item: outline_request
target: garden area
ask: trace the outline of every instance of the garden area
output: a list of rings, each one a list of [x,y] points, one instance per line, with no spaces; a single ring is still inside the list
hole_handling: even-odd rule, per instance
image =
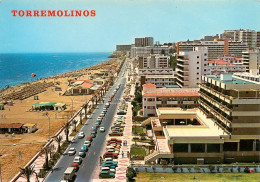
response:
[[[204,182],[228,182],[232,181],[241,182],[259,182],[260,177],[260,173],[224,173],[226,174],[220,173],[214,173],[216,174],[208,173],[143,173],[139,172],[135,178],[135,181],[140,182],[144,182],[148,181],[153,182],[159,182],[157,181],[163,182],[167,182],[171,181],[178,182],[184,182],[182,181],[189,182],[199,182],[197,181]]]
[[[144,158],[148,153],[148,149],[144,146],[142,146],[132,145],[130,151],[130,158],[133,160],[143,160]]]
[[[142,89],[140,85],[139,87],[137,83],[135,88],[135,97],[131,103],[133,106],[132,111],[133,109],[133,116],[137,116],[139,111],[142,109]]]

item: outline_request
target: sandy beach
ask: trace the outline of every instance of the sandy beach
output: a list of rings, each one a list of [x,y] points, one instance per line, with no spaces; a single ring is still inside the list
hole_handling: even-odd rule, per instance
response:
[[[50,136],[53,136],[69,119],[73,111],[74,114],[84,103],[86,103],[93,95],[64,96],[63,94],[68,87],[68,80],[74,79],[83,80],[89,80],[93,75],[105,70],[108,70],[112,67],[118,67],[121,60],[117,59],[112,60],[108,61],[101,64],[79,70],[74,71],[36,81],[33,83],[54,82],[56,86],[60,87],[62,91],[56,91],[54,86],[49,87],[45,91],[38,94],[39,100],[34,100],[34,97],[32,96],[23,100],[13,100],[13,106],[5,105],[5,110],[0,110],[0,123],[36,123],[38,130],[34,133],[15,134],[14,136],[2,134],[0,134],[0,143],[1,163],[2,175],[3,181],[8,181],[19,171],[19,167],[23,167],[41,148],[47,141],[49,136],[49,130],[48,119],[46,115],[46,111],[30,111],[34,103],[41,102],[53,102],[66,103],[67,109],[63,111],[47,111],[50,117]],[[3,91],[2,94],[7,95],[13,92],[29,86],[31,84],[23,84],[15,86]],[[22,157],[20,160],[19,156],[19,151],[21,151]],[[0,100],[0,103],[6,101]]]

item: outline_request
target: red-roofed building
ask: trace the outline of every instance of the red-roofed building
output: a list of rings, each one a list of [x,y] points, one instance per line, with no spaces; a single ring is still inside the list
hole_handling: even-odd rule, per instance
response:
[[[174,107],[189,108],[193,108],[198,107],[198,103],[199,95],[198,93],[199,89],[197,88],[156,88],[155,84],[148,83],[143,85],[143,90],[142,94],[143,98],[143,116],[146,117],[156,116],[156,109],[159,107]]]
[[[219,75],[220,73],[227,72],[244,72],[246,71],[246,67],[247,66],[243,65],[243,61],[242,58],[237,58],[233,56],[228,56],[224,57],[220,57],[217,59],[212,59],[208,61],[208,66],[207,70],[208,70],[207,74],[210,75]]]
[[[91,92],[92,92],[90,88],[93,87],[93,81],[91,80],[74,80],[70,82],[70,87],[67,89],[66,94],[71,95],[84,95],[91,94]]]

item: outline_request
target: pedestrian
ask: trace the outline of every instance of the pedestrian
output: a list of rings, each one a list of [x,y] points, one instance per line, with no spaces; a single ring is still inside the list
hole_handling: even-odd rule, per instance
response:
[[[102,157],[100,155],[100,166],[102,162]]]
[[[125,144],[127,147],[127,141],[126,139]]]
[[[129,151],[127,151],[127,152],[127,156],[129,159],[130,155]]]
[[[124,156],[124,152],[122,150],[122,159]]]

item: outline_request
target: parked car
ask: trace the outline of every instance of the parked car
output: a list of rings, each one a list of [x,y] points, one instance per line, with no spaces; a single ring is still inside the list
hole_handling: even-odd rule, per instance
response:
[[[95,126],[94,126],[90,129],[93,131],[97,131],[97,127]]]
[[[84,144],[85,145],[89,148],[91,145],[91,141],[85,141]]]
[[[72,167],[73,167],[75,171],[78,171],[79,167],[79,165],[80,164],[76,163],[73,162],[71,166]]]
[[[95,124],[96,127],[99,127],[101,123],[102,122],[96,121]]]
[[[105,127],[100,127],[100,132],[105,132]]]
[[[122,143],[122,140],[116,138],[112,138],[109,140],[107,141],[112,141],[110,142],[115,141],[118,143]]]
[[[80,138],[84,138],[85,136],[84,132],[80,132],[78,135],[79,140]]]
[[[80,156],[76,156],[73,161],[73,163],[76,163],[81,164],[82,162],[82,158]]]
[[[104,158],[104,161],[109,161],[118,162],[118,159],[114,159],[110,157],[106,158]]]
[[[86,153],[88,151],[88,147],[85,145],[84,144],[81,148],[82,151],[83,149]]]
[[[101,171],[99,177],[102,178],[114,178],[115,177],[115,173],[112,173],[108,171]]]
[[[86,141],[91,141],[92,143],[93,140],[91,136],[88,136],[86,139]]]
[[[102,113],[101,112],[100,117],[104,117],[105,115],[106,114]]]
[[[103,158],[111,157],[112,158],[118,158],[118,154],[117,154],[110,152],[105,152],[105,155],[104,153]]]
[[[103,171],[108,171],[114,173],[117,171],[114,169],[108,168],[110,167],[101,167],[100,169],[101,173]]]
[[[107,162],[102,163],[102,167],[108,167],[114,169],[117,167],[117,163],[115,162],[109,161],[105,161]]]
[[[86,155],[86,151],[82,149],[79,151],[79,156],[81,157],[85,157]]]
[[[68,153],[70,156],[75,155],[76,151],[76,149],[74,148],[70,148],[68,152]]]
[[[91,132],[91,137],[94,138],[96,137],[96,132],[94,131]]]

